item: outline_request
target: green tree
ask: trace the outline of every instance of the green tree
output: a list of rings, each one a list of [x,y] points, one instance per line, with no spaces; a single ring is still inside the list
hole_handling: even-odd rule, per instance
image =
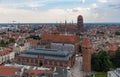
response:
[[[25,39],[27,39],[31,38],[36,40],[40,40],[42,38],[40,36],[36,35],[30,35],[30,36]]]
[[[114,35],[120,35],[120,32],[118,31],[114,33],[116,34]]]
[[[15,39],[13,38],[9,38],[9,43],[15,43]]]
[[[97,34],[104,34],[104,32],[97,31]]]
[[[111,64],[110,59],[108,53],[106,51],[102,51],[98,53],[99,55],[99,56],[100,61],[99,59],[100,63],[101,67],[100,65],[101,72],[102,71],[106,72],[107,71],[112,67],[112,62]]]
[[[7,33],[5,32],[0,33],[3,35]]]
[[[76,33],[77,36],[81,36],[82,34],[79,32]]]
[[[0,42],[0,46],[2,47],[6,47],[7,45],[2,39]]]
[[[101,51],[92,55],[92,62],[91,60],[92,65],[92,69],[95,71],[101,72],[105,72],[109,70],[112,66],[112,64],[109,57],[108,53],[105,51]]]
[[[111,60],[113,64],[116,68],[119,67],[120,67],[120,48],[119,48],[116,53],[111,59]]]
[[[100,71],[100,67],[98,55],[99,54],[95,53],[93,54],[92,55],[92,62],[91,60],[92,66],[92,70],[96,71]]]

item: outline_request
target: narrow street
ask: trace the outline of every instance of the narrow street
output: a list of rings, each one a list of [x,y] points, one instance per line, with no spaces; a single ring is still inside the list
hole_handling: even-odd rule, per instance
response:
[[[80,56],[81,57],[76,57],[76,60],[74,65],[72,69],[71,67],[71,70],[70,70],[73,76],[74,77],[83,77],[82,64],[82,57]]]

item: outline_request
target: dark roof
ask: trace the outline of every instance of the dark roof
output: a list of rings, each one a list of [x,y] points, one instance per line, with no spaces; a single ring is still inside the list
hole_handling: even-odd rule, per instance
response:
[[[62,60],[67,61],[71,59],[74,53],[72,52],[64,51],[52,49],[42,49],[39,48],[35,49],[31,49],[28,51],[27,51],[24,53],[18,56],[22,57],[26,57],[35,58],[43,57],[44,55],[44,59],[57,60]]]
[[[31,54],[32,53],[33,54],[35,53],[39,54],[43,54],[44,55],[45,54],[52,55],[65,56],[66,56],[70,53],[67,51],[63,51],[55,49],[45,49],[41,48],[37,48],[35,49],[31,49],[25,53]]]

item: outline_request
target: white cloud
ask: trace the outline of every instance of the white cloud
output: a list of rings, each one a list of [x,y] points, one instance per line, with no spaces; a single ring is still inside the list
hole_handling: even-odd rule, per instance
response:
[[[0,8],[1,12],[0,10],[0,22],[12,22],[14,20],[17,22],[32,22],[30,23],[35,22],[56,22],[56,21],[60,22],[60,21],[64,22],[65,18],[69,23],[71,20],[75,20],[73,21],[76,22],[76,19],[79,14],[84,15],[82,16],[86,16],[89,15],[89,11],[88,13],[89,8],[74,8],[75,11],[75,9],[80,11],[76,12],[73,12],[72,8],[71,10],[72,10],[71,12],[64,9],[51,9],[47,11],[34,11],[28,10],[16,9],[4,8]]]
[[[85,0],[80,0],[81,3],[85,3]]]
[[[94,13],[93,16],[94,19],[96,19],[100,16],[99,15],[98,13]]]
[[[27,1],[23,2],[19,2],[7,3],[0,3],[0,7],[4,8],[17,9],[27,9],[30,10],[28,9],[39,8],[37,7],[41,8],[40,7],[45,5],[45,1]]]
[[[78,7],[71,9],[67,9],[68,12],[84,12],[87,11],[85,12],[90,11],[90,8],[85,8]]]
[[[95,2],[94,4],[93,2],[92,7],[94,9],[98,8],[98,6]]]
[[[108,0],[99,0],[99,2],[104,3],[108,2]]]

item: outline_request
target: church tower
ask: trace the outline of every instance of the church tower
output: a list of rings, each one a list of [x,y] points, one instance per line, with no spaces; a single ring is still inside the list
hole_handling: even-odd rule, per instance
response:
[[[82,48],[83,62],[83,71],[86,73],[90,73],[91,71],[91,52],[92,46],[91,46],[89,38],[85,38],[82,44]]]
[[[78,29],[79,31],[83,31],[83,27],[84,27],[83,23],[83,19],[82,15],[79,15],[77,19],[77,23]]]

